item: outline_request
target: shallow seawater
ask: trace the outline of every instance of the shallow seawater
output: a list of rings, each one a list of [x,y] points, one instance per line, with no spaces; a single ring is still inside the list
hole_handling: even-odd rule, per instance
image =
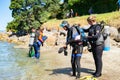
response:
[[[1,42],[0,40],[0,80],[32,80],[36,77],[40,76],[43,73],[39,73],[41,72],[40,66],[41,68],[45,66],[43,65],[41,66],[38,60],[38,64],[37,61],[35,58],[32,58],[28,57],[28,49],[17,49],[13,48],[14,44],[12,44],[5,42]],[[41,61],[41,65],[43,63],[45,63]]]

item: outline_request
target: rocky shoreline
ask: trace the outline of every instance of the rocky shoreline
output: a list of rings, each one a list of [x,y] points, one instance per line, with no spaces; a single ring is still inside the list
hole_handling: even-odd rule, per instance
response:
[[[18,36],[14,35],[10,37],[10,34],[11,36],[12,32],[1,32],[0,35],[0,41],[5,41],[11,43],[17,44],[17,45],[13,47],[15,48],[29,48],[29,47],[28,44],[29,46],[29,41],[30,35],[29,34],[24,36],[16,37]],[[58,37],[59,33],[59,32],[55,30],[56,31],[46,31],[45,29],[44,34],[44,36],[45,34],[48,38],[44,44],[44,46],[49,47],[47,46],[51,47],[49,46],[55,46],[56,41],[58,45],[59,43],[60,45],[64,43],[64,41],[61,41],[61,37],[62,39],[62,40],[66,38],[62,36]],[[59,41],[58,39],[59,37]]]
[[[30,48],[28,47],[29,43],[29,36],[30,38],[29,34],[25,36],[18,37],[14,35],[10,37],[8,36],[12,34],[11,32],[1,32],[0,35],[0,41],[6,41],[10,43],[14,43],[18,45],[13,47],[16,48]],[[44,35],[48,36],[48,38],[44,44],[44,46],[48,47],[53,46],[62,46],[65,42],[65,36],[64,35],[60,35],[61,32],[65,33],[66,35],[66,33],[61,30],[62,31],[52,30],[50,31],[44,30]],[[110,31],[111,35],[110,33],[111,42],[111,46],[115,46],[120,47],[120,33],[116,28],[112,27],[110,27]]]
[[[19,48],[27,48],[28,40],[29,36],[28,35],[20,37],[15,36],[15,35],[11,37],[8,36],[12,33],[10,32],[4,32],[0,33],[0,41],[5,41],[10,43],[14,43],[18,45],[24,45]]]

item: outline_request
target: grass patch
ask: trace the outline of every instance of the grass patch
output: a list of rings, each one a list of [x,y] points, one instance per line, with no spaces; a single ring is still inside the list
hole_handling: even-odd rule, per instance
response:
[[[60,20],[54,19],[50,20],[42,25],[43,26],[48,29],[60,29],[59,24],[60,26],[60,24],[63,20],[67,20],[70,24],[70,25],[75,24],[81,24],[81,26],[88,25],[87,21],[86,20],[89,15],[84,15],[86,16],[80,16],[72,18]],[[120,16],[120,12],[116,11],[116,12],[105,13],[101,14],[93,14],[96,15],[97,19],[97,21],[102,21],[102,20],[106,22],[108,25],[113,26],[118,28],[119,26],[120,28],[120,22],[119,24]]]

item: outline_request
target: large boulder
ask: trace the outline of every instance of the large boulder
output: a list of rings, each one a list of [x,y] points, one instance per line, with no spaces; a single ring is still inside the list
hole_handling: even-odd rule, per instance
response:
[[[117,28],[113,27],[110,27],[110,36],[113,40],[114,39],[117,37],[118,33],[118,32]]]
[[[120,34],[120,26],[118,29],[118,33]]]
[[[118,33],[119,33],[116,38],[116,41],[120,42],[120,28],[118,28]]]
[[[18,38],[18,41],[23,43],[24,44],[28,45],[29,43],[29,37],[31,36],[27,35],[26,36],[22,36]]]
[[[2,41],[6,41],[8,39],[8,35],[4,33],[0,33],[0,40]]]
[[[49,38],[45,41],[44,45],[45,44],[48,46],[57,46],[60,45],[58,46],[65,44],[65,39],[66,41],[65,36],[60,35],[60,32],[58,32],[55,30],[50,32],[48,31],[44,31],[44,35],[45,35]]]
[[[120,32],[115,38],[116,41],[119,42],[120,42]]]
[[[120,42],[116,42],[115,40],[111,39],[110,42],[111,46],[115,46],[120,48]]]
[[[49,35],[47,40],[45,42],[47,46],[51,46],[55,45],[55,43],[56,37],[51,35]]]
[[[54,46],[55,44],[57,34],[50,31],[51,32],[47,31],[42,32],[45,34],[43,35],[46,35],[48,37],[46,41],[43,43],[47,46]]]

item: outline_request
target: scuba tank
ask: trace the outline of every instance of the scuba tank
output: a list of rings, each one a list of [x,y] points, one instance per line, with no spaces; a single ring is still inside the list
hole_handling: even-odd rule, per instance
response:
[[[34,48],[33,45],[35,37],[35,33],[31,33],[30,35],[29,44],[29,55],[28,53],[29,57],[33,57],[35,54]]]
[[[105,40],[104,41],[104,51],[109,51],[110,49],[110,33],[109,26],[104,26],[104,28],[103,33],[106,34],[107,34],[107,36]],[[104,35],[103,34],[103,36],[104,36]]]
[[[36,33],[31,33],[30,36],[29,45],[31,45],[32,46],[34,42],[35,34]]]
[[[83,40],[86,40],[86,36],[85,33],[81,27],[80,29],[81,35]]]
[[[81,28],[80,27],[81,37],[82,35],[83,46],[87,46],[89,50],[90,48],[91,50],[91,46],[86,37],[86,35],[83,29]]]

